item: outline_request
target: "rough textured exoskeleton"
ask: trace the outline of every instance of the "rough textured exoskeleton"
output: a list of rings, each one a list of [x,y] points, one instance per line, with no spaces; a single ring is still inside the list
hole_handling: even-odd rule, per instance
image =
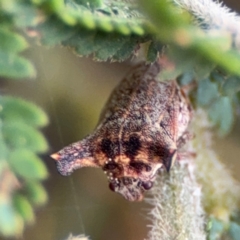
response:
[[[69,175],[76,169],[83,167],[100,167],[107,174],[110,189],[121,194],[127,199],[131,201],[141,200],[143,197],[143,192],[151,188],[155,179],[158,169],[164,166],[168,172],[178,155],[180,146],[185,142],[185,138],[191,115],[191,107],[187,98],[175,80],[161,82],[156,79],[159,72],[159,65],[156,63],[152,65],[141,64],[135,67],[120,83],[111,95],[101,115],[99,124],[94,132],[82,140],[66,147],[51,156],[56,160],[58,171],[63,175]]]

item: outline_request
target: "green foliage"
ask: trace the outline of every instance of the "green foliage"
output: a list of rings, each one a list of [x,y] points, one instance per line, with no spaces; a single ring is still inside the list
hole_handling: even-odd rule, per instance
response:
[[[44,204],[47,200],[47,194],[45,190],[41,184],[40,185],[39,181],[35,181],[31,180],[32,181],[26,181],[25,187],[24,190],[26,193],[28,197],[28,198],[32,205],[36,206],[40,206]]]
[[[41,127],[45,126],[48,122],[48,119],[44,112],[39,108],[33,104],[31,103],[18,98],[8,97],[7,98],[6,96],[1,98],[2,108],[1,114],[2,118],[3,119],[8,122],[12,121],[12,120],[19,123],[24,123],[28,125],[28,126],[37,127]]]
[[[221,221],[214,218],[211,218],[208,224],[208,236],[207,240],[216,240],[220,239],[220,238],[224,232],[225,230],[225,226],[224,222]]]
[[[202,80],[199,80],[198,85],[196,97],[197,105],[204,108],[208,111],[210,119],[211,119],[213,124],[219,127],[219,135],[225,135],[230,131],[234,121],[234,115],[236,104],[235,104],[238,93],[240,89],[239,87],[240,81],[239,77],[233,76],[224,76],[220,74],[216,71],[214,71],[206,78]]]
[[[34,221],[34,215],[32,207],[27,199],[23,196],[19,194],[19,195],[14,196],[14,206],[16,210],[22,218],[24,222],[29,223],[33,223]]]
[[[16,52],[16,53],[21,51],[25,49],[28,45],[25,39],[21,36],[15,33],[10,31],[8,28],[3,26],[4,27],[0,27],[0,50],[3,51]]]
[[[12,203],[11,203],[10,199],[4,199],[4,198],[1,194],[0,201],[0,214],[1,212],[0,218],[1,234],[5,235],[6,236],[11,236],[14,234],[16,235],[21,234],[21,233],[23,229],[23,220],[13,207]]]
[[[18,78],[31,77],[35,76],[35,71],[33,66],[28,60],[23,57],[21,57],[18,53],[26,49],[27,45],[28,46],[26,41],[23,37],[16,33],[11,30],[10,29],[9,24],[4,24],[4,21],[0,27],[0,75],[5,77],[14,78]]]
[[[212,120],[213,124],[217,125],[219,127],[219,131],[220,135],[223,135],[229,132],[233,123],[234,120],[233,105],[231,97],[230,97],[220,93],[224,91],[219,91],[220,87],[218,83],[211,80],[211,78],[207,78],[199,82],[199,85],[197,91],[197,102],[199,106],[204,107],[208,110],[210,119]]]
[[[45,191],[38,181],[45,180],[48,174],[45,166],[40,158],[35,154],[45,152],[48,147],[45,139],[37,128],[40,127],[45,126],[48,121],[44,112],[32,104],[21,99],[10,97],[1,97],[0,100],[1,105],[0,118],[1,122],[0,135],[0,146],[1,150],[0,165],[0,181],[5,184],[0,185],[0,233],[7,236],[20,235],[24,227],[24,223],[28,224],[34,222],[33,205],[41,205],[45,203],[47,199]]]
[[[0,233],[6,236],[20,235],[24,227],[24,222],[28,224],[34,222],[34,215],[32,205],[41,205],[45,203],[47,199],[45,191],[38,182],[47,177],[47,171],[42,161],[37,157],[36,153],[44,153],[47,149],[47,142],[37,128],[45,126],[48,121],[47,117],[44,112],[33,104],[17,98],[4,96],[0,98],[0,121],[1,125],[0,130],[0,181],[4,184],[0,185]],[[24,58],[17,56],[19,52],[25,49],[28,45],[24,38],[5,27],[0,29],[0,75],[7,77],[17,78],[24,77],[30,77],[34,74],[34,70],[30,62]],[[25,181],[35,181],[35,184],[25,185]],[[23,192],[24,194],[20,194],[17,192]]]
[[[41,159],[36,156],[33,152],[26,149],[18,149],[14,151],[12,151],[9,155],[9,163],[11,168],[18,176],[27,180],[42,180],[46,178],[47,176],[47,171],[45,166],[41,160]]]
[[[219,97],[212,103],[209,109],[209,116],[213,123],[219,126],[220,131],[218,132],[222,135],[223,135],[229,132],[231,127],[232,126],[234,117],[233,116],[233,110],[232,106],[231,99],[227,97]]]
[[[172,45],[175,49],[171,55],[172,59],[178,63],[184,61],[185,63],[188,59],[191,63],[184,67],[201,66],[204,58],[204,62],[209,61],[216,64],[229,72],[240,76],[240,71],[239,67],[240,63],[240,53],[231,49],[231,38],[223,37],[223,33],[219,31],[219,34],[211,34],[202,31],[198,28],[191,25],[188,14],[179,14],[177,8],[169,4],[167,0],[164,1],[160,0],[152,0],[148,1],[140,0],[141,4],[148,14],[150,19],[154,25],[153,31],[161,41]]]
[[[235,95],[236,93],[240,91],[240,79],[236,77],[232,76],[230,76],[230,77],[226,79],[227,80],[223,83],[222,87],[222,91],[224,95],[231,96]]]
[[[67,0],[65,6],[59,6],[60,9],[52,8],[53,14],[49,16],[46,16],[45,21],[40,24],[36,27],[36,31],[41,34],[41,42],[46,45],[51,46],[58,44],[71,47],[79,56],[86,56],[93,54],[95,60],[104,61],[108,60],[115,61],[122,61],[128,58],[137,51],[139,44],[149,40],[145,33],[144,25],[140,19],[134,15],[134,12],[127,8],[120,5],[107,5],[101,4],[101,7],[95,9],[92,4],[86,4],[86,1],[79,1]],[[59,11],[62,7],[65,11]],[[65,12],[64,16],[60,13]],[[42,7],[46,7],[43,3]],[[66,18],[71,20],[66,20]]]
[[[239,223],[235,221],[225,222],[217,219],[213,217],[211,217],[208,224],[208,230],[207,228],[208,233],[208,237],[207,240],[214,240],[225,239],[227,236],[227,239],[234,240],[238,240],[240,235],[240,227]]]
[[[27,148],[34,152],[41,153],[45,152],[47,149],[47,144],[43,136],[39,131],[32,127],[25,124],[14,122],[10,122],[8,123],[4,123],[2,130],[3,136],[5,140],[6,144],[8,144],[9,148],[13,149],[15,148],[16,149]]]
[[[0,75],[5,77],[14,78],[22,78],[35,75],[35,72],[33,67],[31,63],[27,60],[14,54],[5,52],[0,52]]]
[[[234,222],[231,222],[228,232],[229,232],[229,236],[230,236],[232,240],[238,240],[240,235],[240,225]]]
[[[46,192],[39,182],[47,178],[47,171],[45,166],[40,158],[35,154],[44,152],[49,148],[45,139],[37,128],[47,125],[48,119],[43,111],[33,104],[18,98],[5,96],[0,96],[0,183],[0,222],[0,234],[7,236],[21,235],[24,228],[24,224],[29,224],[34,222],[34,215],[33,206],[38,206],[44,204],[47,199]],[[20,35],[16,28],[18,28],[22,31],[26,27],[34,26],[38,20],[37,9],[27,1],[6,1],[2,0],[0,3],[0,16],[1,20],[0,29],[0,76],[13,79],[18,79],[35,76],[35,70],[31,62],[19,54],[29,46],[24,37]]]
[[[235,240],[239,239],[240,233],[240,212],[238,212],[233,215],[229,224],[228,230],[228,234],[230,238],[230,239]]]

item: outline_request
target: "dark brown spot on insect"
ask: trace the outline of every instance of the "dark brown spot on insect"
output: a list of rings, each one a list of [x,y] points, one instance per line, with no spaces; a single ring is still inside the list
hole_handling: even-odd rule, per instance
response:
[[[114,145],[111,140],[107,139],[103,139],[101,143],[101,149],[103,153],[105,153],[107,158],[113,158],[114,156]]]
[[[103,168],[103,170],[107,171],[105,170],[110,170],[110,171],[115,169],[119,166],[115,163],[113,162],[111,163],[107,163]]]
[[[150,145],[149,148],[149,155],[153,157],[153,156],[157,156],[160,157],[161,160],[165,158],[166,157],[168,157],[169,153],[168,147],[167,149],[166,147],[159,145]]]
[[[139,138],[136,136],[131,136],[129,140],[130,141],[125,141],[123,145],[124,145],[125,149],[125,153],[130,159],[134,159],[134,158],[137,154],[141,146],[141,144]]]

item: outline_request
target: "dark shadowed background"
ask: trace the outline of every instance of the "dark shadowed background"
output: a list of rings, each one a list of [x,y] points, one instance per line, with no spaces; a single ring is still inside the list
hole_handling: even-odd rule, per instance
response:
[[[57,151],[66,145],[79,140],[92,131],[97,123],[99,114],[112,90],[126,73],[131,66],[131,62],[123,63],[102,63],[94,62],[90,59],[76,57],[71,51],[61,48],[46,49],[42,47],[35,46],[27,54],[32,58],[36,66],[38,74],[36,80],[19,82],[4,82],[3,91],[9,94],[18,96],[36,103],[46,111],[50,119],[50,124],[44,130],[50,145],[49,154]],[[94,240],[140,240],[146,238],[147,232],[146,203],[129,203],[119,195],[109,191],[106,177],[100,169],[84,168],[73,173],[71,177],[63,177],[58,174],[53,160],[46,155],[44,158],[49,170],[50,176],[45,184],[49,197],[48,204],[36,212],[36,224],[27,228],[22,239],[29,240],[63,240],[71,233],[76,235],[82,233],[88,235]],[[239,141],[240,123],[236,122],[232,133],[224,139],[216,139],[215,147],[223,160],[233,172],[234,176],[240,180],[240,163],[239,159],[240,153]],[[227,5],[240,11],[240,2],[236,0],[226,0]]]

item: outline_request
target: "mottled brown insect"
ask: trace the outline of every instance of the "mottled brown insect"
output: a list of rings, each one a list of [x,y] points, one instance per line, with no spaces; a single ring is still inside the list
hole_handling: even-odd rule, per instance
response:
[[[144,190],[149,190],[152,186],[159,168],[163,166],[169,171],[175,159],[179,157],[179,149],[186,140],[187,130],[191,116],[191,107],[187,98],[182,90],[174,80],[163,82],[157,81],[157,76],[159,72],[159,65],[156,63],[151,65],[140,64],[133,69],[120,83],[118,87],[114,90],[103,111],[100,118],[99,124],[94,132],[82,140],[66,147],[51,156],[56,160],[58,171],[63,175],[69,175],[76,169],[83,167],[101,167],[108,177],[110,189],[123,195],[128,200],[133,201],[142,200]]]

